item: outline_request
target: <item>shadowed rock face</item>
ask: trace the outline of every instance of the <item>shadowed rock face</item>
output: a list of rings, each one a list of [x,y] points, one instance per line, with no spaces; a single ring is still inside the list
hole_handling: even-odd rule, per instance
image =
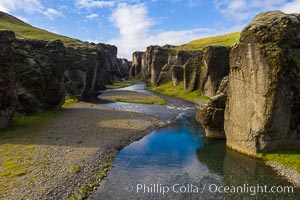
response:
[[[38,40],[16,40],[15,45],[16,53],[15,66],[17,89],[19,104],[19,111],[27,114],[34,113],[41,110],[60,107],[64,100],[65,93],[64,84],[64,77],[65,63],[64,58],[66,54],[65,49],[62,42],[58,41],[49,42]]]
[[[225,115],[225,129],[227,140],[227,145],[242,152],[252,154],[286,148],[299,147],[300,143],[300,81],[300,14],[292,14],[288,15],[278,11],[273,11],[260,14],[254,18],[252,22],[244,28],[241,34],[240,43],[231,49],[228,97]]]
[[[15,40],[15,34],[10,31],[0,31],[0,87],[0,128],[6,127],[8,123],[11,119],[13,115],[16,108],[17,100],[15,89],[15,83],[14,64],[13,62],[15,57],[15,53],[12,44]]]
[[[203,50],[203,57],[200,72],[200,91],[201,95],[208,96],[212,96],[216,95],[216,93],[223,77],[227,76],[229,72],[229,59],[230,47],[213,45],[212,45],[205,47]]]
[[[104,71],[102,63],[105,63],[105,57],[102,61],[101,57],[103,53],[103,49],[95,45],[91,46],[83,47],[71,47],[67,48],[66,63],[66,69],[64,73],[65,75],[65,81],[66,89],[67,93],[73,96],[77,96],[84,99],[89,97],[97,91],[104,88],[103,81],[100,77],[102,69]]]
[[[158,47],[156,48],[155,48],[153,52],[152,61],[150,65],[151,73],[151,85],[156,86],[158,85],[158,80],[163,67],[168,61],[169,50],[164,48]]]
[[[186,62],[183,66],[184,72],[183,78],[184,84],[184,89],[190,92],[191,92],[199,88],[199,81],[200,67],[202,56],[202,52],[200,51],[192,51],[194,52],[190,52],[191,56]]]
[[[129,72],[131,68],[132,64],[132,62],[128,61],[129,60],[123,58],[119,58],[117,64],[117,72],[114,74],[119,78],[123,78],[128,77],[130,72]]]
[[[205,136],[209,138],[215,138],[222,139],[226,138],[224,130],[224,115],[225,107],[227,96],[227,91],[228,77],[224,77],[215,96],[211,97],[209,103],[201,106],[196,116],[197,121],[201,123],[204,126],[205,130]]]

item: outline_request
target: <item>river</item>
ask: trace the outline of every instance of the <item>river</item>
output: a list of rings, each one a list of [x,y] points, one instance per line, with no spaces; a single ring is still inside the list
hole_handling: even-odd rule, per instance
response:
[[[133,104],[123,103],[111,103],[106,106],[150,114],[172,121],[168,126],[155,130],[140,140],[133,143],[121,150],[117,155],[114,162],[114,167],[103,181],[97,191],[92,197],[92,199],[177,199],[294,199],[299,199],[300,194],[299,189],[286,187],[292,185],[282,177],[277,175],[273,169],[265,165],[263,161],[249,157],[234,151],[226,148],[224,140],[212,140],[204,138],[204,130],[201,126],[195,119],[195,114],[198,106],[179,99],[167,97],[167,106]],[[145,84],[137,84],[120,90],[131,90],[150,94],[150,92],[145,89]],[[274,193],[269,190],[280,190]]]

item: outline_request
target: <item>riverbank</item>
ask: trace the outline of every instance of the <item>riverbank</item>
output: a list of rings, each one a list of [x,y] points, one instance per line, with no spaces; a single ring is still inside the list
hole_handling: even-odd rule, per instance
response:
[[[66,109],[59,115],[46,123],[21,129],[8,131],[1,135],[0,139],[0,199],[59,199],[80,198],[86,196],[106,176],[106,172],[111,169],[114,156],[118,150],[132,142],[142,137],[158,127],[165,125],[164,122],[148,115],[109,108],[101,105],[79,102]]]

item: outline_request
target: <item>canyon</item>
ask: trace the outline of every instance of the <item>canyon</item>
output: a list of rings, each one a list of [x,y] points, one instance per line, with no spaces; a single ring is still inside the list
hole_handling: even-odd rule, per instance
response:
[[[201,106],[196,118],[205,128],[207,137],[214,138],[226,138],[227,146],[238,151],[251,155],[255,155],[260,152],[268,152],[281,149],[298,148],[300,143],[299,103],[300,91],[299,81],[300,75],[299,67],[300,29],[300,14],[285,14],[279,11],[270,11],[256,16],[250,24],[245,27],[237,44],[231,47],[212,45],[205,47],[201,50],[189,51],[176,50],[174,46],[149,46],[145,52],[134,52],[133,57],[133,62],[130,75],[138,77],[154,86],[171,81],[175,87],[181,82],[184,90],[191,92],[199,89],[200,95],[210,97],[209,103]]]

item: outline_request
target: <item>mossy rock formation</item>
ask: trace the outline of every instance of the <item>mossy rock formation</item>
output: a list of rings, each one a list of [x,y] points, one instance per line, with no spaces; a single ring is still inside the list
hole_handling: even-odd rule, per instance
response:
[[[3,128],[7,126],[13,115],[16,108],[17,100],[15,89],[15,77],[14,70],[15,66],[13,63],[15,57],[15,53],[12,44],[15,40],[15,34],[10,31],[0,31],[0,128]]]
[[[300,14],[285,14],[279,11],[272,11],[259,14],[253,20],[250,24],[246,26],[242,32],[239,43],[231,49],[230,60],[230,69],[229,78],[228,97],[225,114],[225,129],[227,140],[227,146],[242,152],[249,154],[253,154],[281,149],[292,148],[299,148],[300,140],[300,65],[299,61],[300,53]]]

